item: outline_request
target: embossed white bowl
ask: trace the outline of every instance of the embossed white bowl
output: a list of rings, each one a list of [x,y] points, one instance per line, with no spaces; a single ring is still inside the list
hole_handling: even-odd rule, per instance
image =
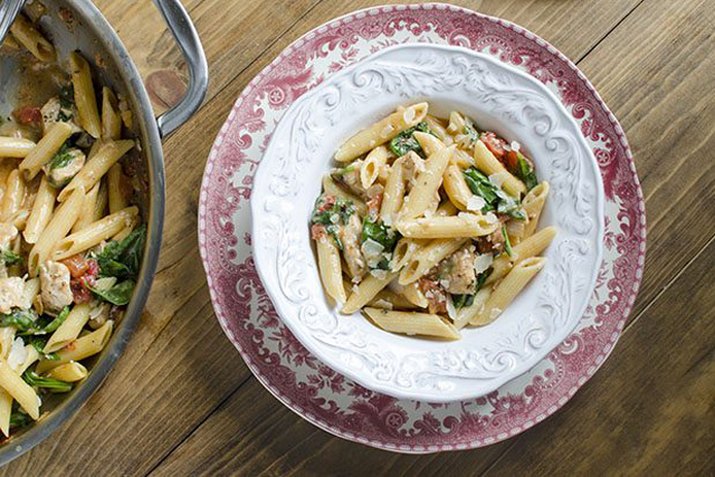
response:
[[[256,175],[251,201],[254,257],[261,279],[280,316],[303,345],[332,368],[367,388],[399,398],[436,402],[463,400],[487,394],[535,365],[571,333],[584,311],[594,287],[602,253],[604,194],[597,163],[571,116],[545,86],[526,74],[473,51],[462,48],[424,44],[409,44],[386,49],[332,76],[291,105],[276,128]],[[346,138],[402,105],[424,100],[430,101],[431,111],[443,116],[456,109],[475,119],[478,125],[520,143],[536,164],[538,178],[549,180],[552,190],[539,226],[555,225],[560,232],[546,253],[546,266],[496,322],[484,327],[463,329],[460,341],[444,342],[393,334],[380,330],[359,314],[344,317],[331,307],[323,292],[309,235],[309,217],[324,173],[331,168],[333,153]]]

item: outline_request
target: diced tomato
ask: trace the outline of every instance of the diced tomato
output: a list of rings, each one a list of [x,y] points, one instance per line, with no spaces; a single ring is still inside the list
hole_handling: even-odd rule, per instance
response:
[[[517,170],[518,166],[518,153],[514,151],[506,151],[505,159],[504,164],[509,171],[513,173]]]
[[[69,270],[72,278],[78,278],[85,274],[88,269],[89,265],[88,260],[84,259],[83,255],[78,254],[61,261]]]
[[[312,239],[317,241],[323,239],[326,235],[326,233],[325,226],[320,224],[313,224],[311,227],[311,235]]]
[[[490,151],[494,154],[496,158],[503,162],[503,159],[506,152],[505,148],[506,142],[502,139],[496,136],[494,132],[487,131],[481,135],[481,139]]]
[[[12,112],[15,118],[20,124],[27,125],[37,125],[41,124],[42,120],[42,116],[40,108],[28,106],[18,108]]]
[[[92,296],[90,291],[87,287],[84,280],[81,278],[77,278],[70,281],[70,285],[73,295],[74,303],[79,304],[86,303],[90,301]]]
[[[323,212],[333,207],[333,206],[336,202],[336,197],[332,195],[324,195],[322,199],[322,203],[321,204],[317,210],[318,213]]]
[[[368,208],[368,212],[371,217],[377,217],[380,209],[383,198],[383,194],[379,193],[369,200],[366,204]]]

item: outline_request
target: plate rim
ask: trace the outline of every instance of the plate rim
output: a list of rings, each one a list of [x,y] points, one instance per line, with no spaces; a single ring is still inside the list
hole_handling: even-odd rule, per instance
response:
[[[304,347],[336,372],[356,382],[367,389],[399,399],[436,403],[458,402],[479,398],[497,390],[506,383],[527,373],[536,366],[564,341],[573,332],[588,306],[596,286],[596,282],[603,263],[604,215],[605,192],[602,177],[597,161],[578,124],[556,95],[541,82],[527,73],[483,53],[461,46],[427,43],[401,43],[380,50],[328,76],[322,82],[293,101],[276,124],[261,160],[253,176],[253,185],[249,207],[253,218],[261,214],[259,208],[265,204],[265,198],[256,196],[259,183],[263,183],[262,192],[268,195],[269,165],[265,159],[284,137],[277,137],[275,133],[287,116],[299,109],[304,103],[319,95],[342,78],[350,77],[356,70],[393,53],[408,50],[430,49],[464,55],[482,60],[509,74],[522,78],[539,90],[577,133],[576,140],[587,156],[580,163],[588,167],[595,178],[595,204],[593,213],[596,219],[595,243],[588,244],[595,249],[594,268],[590,273],[585,300],[572,315],[573,323],[552,334],[548,341],[552,341],[558,336],[564,335],[552,346],[544,347],[532,357],[519,364],[514,371],[491,379],[489,389],[475,394],[467,389],[440,397],[433,392],[431,397],[417,396],[420,390],[412,388],[402,390],[391,381],[380,382],[365,374],[356,372],[343,363],[337,363],[324,347],[320,346],[305,327],[294,318],[286,318],[288,304],[283,302],[276,287],[269,286],[268,277],[274,275],[261,262],[269,259],[254,240],[252,250],[256,269],[264,288],[280,318]],[[252,237],[259,237],[259,228],[266,223],[251,219],[250,229]],[[428,357],[430,352],[417,350],[420,356]],[[479,379],[465,378],[470,381]],[[326,296],[323,289],[321,296]],[[332,314],[338,313],[331,309]]]
[[[308,31],[289,44],[247,84],[235,101],[211,148],[201,182],[197,224],[200,254],[205,272],[213,309],[221,327],[257,380],[280,402],[298,416],[332,435],[353,442],[393,452],[409,454],[425,454],[478,448],[497,443],[521,433],[540,421],[514,429],[507,435],[499,436],[487,442],[478,439],[462,445],[443,444],[436,446],[429,446],[406,444],[398,447],[378,440],[363,438],[336,428],[306,412],[296,403],[276,389],[257,367],[242,345],[234,340],[222,308],[218,304],[218,292],[213,283],[205,234],[207,226],[207,187],[222,143],[236,110],[256,87],[263,77],[272,72],[283,59],[291,54],[308,39],[321,30],[373,11],[377,14],[408,10],[447,10],[467,16],[474,16],[502,26],[524,37],[563,62],[576,76],[593,96],[595,103],[607,116],[625,155],[635,189],[640,221],[634,225],[639,239],[635,271],[636,281],[624,295],[623,315],[616,324],[617,331],[600,355],[601,361],[596,360],[579,378],[570,392],[544,412],[544,419],[562,408],[605,362],[612,352],[623,331],[623,327],[631,312],[642,281],[646,248],[646,219],[644,198],[631,150],[622,127],[599,93],[575,64],[561,52],[545,40],[527,29],[507,20],[484,14],[468,8],[442,3],[432,3],[423,4],[377,5],[349,12],[329,20]]]

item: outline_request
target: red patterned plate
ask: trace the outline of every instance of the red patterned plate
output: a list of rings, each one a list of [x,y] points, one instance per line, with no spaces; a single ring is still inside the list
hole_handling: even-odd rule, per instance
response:
[[[202,183],[199,214],[199,243],[213,303],[220,324],[259,381],[285,405],[315,425],[342,438],[393,451],[415,453],[474,448],[498,442],[533,426],[562,407],[604,362],[616,342],[635,299],[642,275],[645,249],[645,215],[643,199],[632,157],[621,127],[583,74],[562,54],[539,37],[514,24],[447,4],[378,7],[353,13],[316,28],[289,46],[249,84],[236,102],[210,153]],[[277,122],[290,104],[329,75],[385,47],[406,42],[427,42],[457,45],[477,50],[529,73],[552,90],[575,119],[599,163],[606,192],[604,258],[593,296],[574,333],[531,370],[482,398],[443,404],[396,399],[368,390],[342,376],[311,355],[281,323],[258,278],[251,255],[250,197],[253,175]]]

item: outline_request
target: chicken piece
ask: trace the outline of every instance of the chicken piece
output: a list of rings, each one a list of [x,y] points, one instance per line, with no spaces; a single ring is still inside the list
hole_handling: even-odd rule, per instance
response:
[[[77,116],[74,107],[63,107],[59,97],[53,97],[44,104],[40,111],[42,116],[44,135],[46,133],[49,127],[58,122],[64,122],[70,125],[73,133],[77,133],[83,130],[72,120]]]
[[[48,261],[40,268],[41,297],[43,308],[46,313],[56,315],[66,306],[72,304],[73,300],[73,296],[70,284],[70,274],[69,269],[63,264],[58,262]]]
[[[359,282],[366,270],[366,262],[361,252],[361,245],[360,240],[362,229],[362,225],[360,219],[356,214],[352,214],[349,219],[347,225],[341,226],[339,231],[340,240],[343,246],[343,253],[348,269],[348,271],[354,282]]]
[[[80,149],[74,148],[70,148],[57,154],[54,159],[43,168],[48,177],[50,184],[55,187],[63,187],[81,170],[85,163],[85,155]]]
[[[448,293],[460,295],[463,294],[475,294],[476,276],[474,265],[476,258],[475,249],[473,245],[466,245],[452,255],[441,262],[438,266],[438,272],[439,282]]]
[[[447,313],[447,298],[445,290],[438,281],[428,277],[422,277],[419,281],[419,287],[427,300],[429,313],[436,314],[442,314]]]
[[[24,294],[25,284],[24,280],[19,277],[10,277],[8,278],[0,278],[0,314],[9,314],[13,308],[23,308],[25,300]]]
[[[0,251],[7,250],[11,248],[12,242],[18,235],[18,231],[16,227],[11,223],[0,223]]]

